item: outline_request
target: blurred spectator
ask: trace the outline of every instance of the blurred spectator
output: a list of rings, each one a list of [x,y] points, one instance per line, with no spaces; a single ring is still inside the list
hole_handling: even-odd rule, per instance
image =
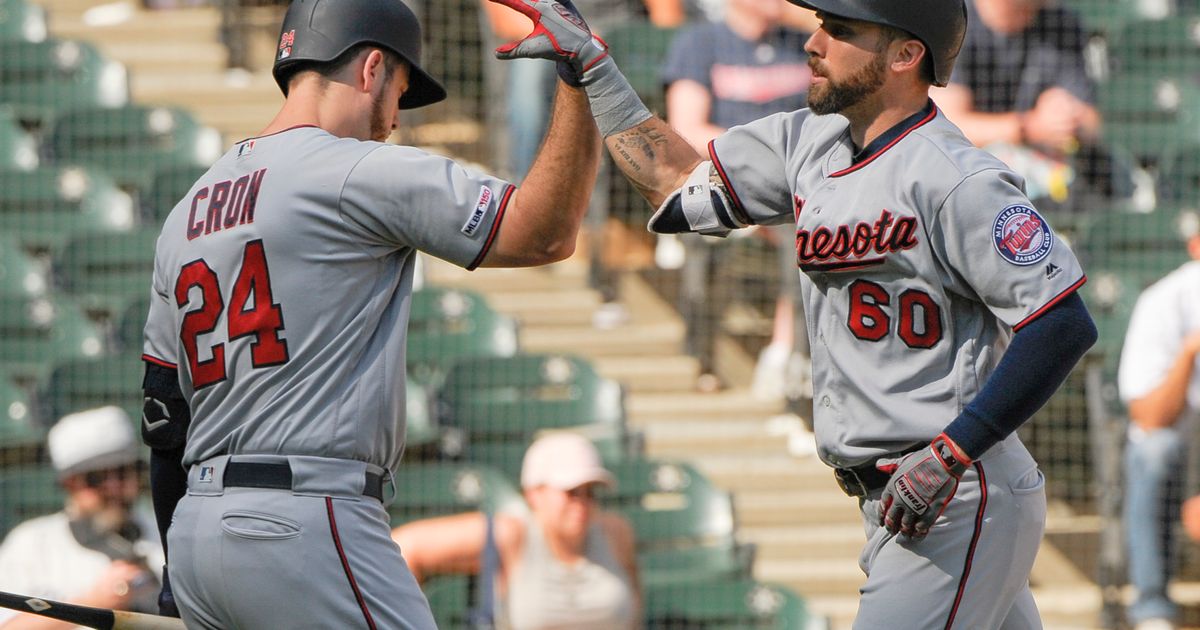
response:
[[[1192,497],[1185,502],[1182,509],[1182,520],[1185,531],[1191,540],[1195,542],[1200,542],[1200,495]]]
[[[394,529],[392,534],[415,577],[421,581],[434,574],[480,573],[484,554],[491,542],[499,560],[494,579],[496,597],[495,618],[515,630],[558,628],[609,630],[641,626],[641,592],[634,547],[634,533],[625,518],[596,508],[595,493],[597,486],[613,486],[614,478],[604,467],[595,448],[585,437],[561,431],[540,438],[525,452],[520,481],[529,512],[496,514],[489,525],[488,516],[479,512],[415,521]]]
[[[704,156],[709,142],[729,128],[775,113],[805,108],[811,76],[803,46],[816,26],[815,14],[780,0],[728,0],[721,22],[696,25],[680,32],[673,42],[662,73],[666,91],[666,120]],[[713,282],[724,261],[725,242],[695,234],[659,236],[659,265],[675,266],[683,253],[682,306],[687,322],[688,350],[700,360],[700,390],[719,387],[714,364],[714,350],[722,309],[727,303],[713,294],[720,287]],[[794,245],[794,226],[784,225],[755,231],[779,255],[780,291],[777,297],[772,338],[760,356],[755,373],[754,391],[765,398],[783,398],[788,383],[797,379],[785,376],[797,343],[807,345],[807,334],[794,334],[804,326],[798,308],[798,281]],[[801,347],[799,366],[807,363],[807,347]]]
[[[1200,233],[1191,233],[1186,242],[1192,260],[1149,287],[1139,296],[1129,324],[1119,365],[1118,384],[1122,399],[1128,406],[1130,421],[1125,457],[1124,519],[1130,581],[1136,590],[1136,598],[1128,611],[1129,620],[1139,630],[1173,628],[1178,608],[1168,599],[1167,586],[1173,571],[1173,531],[1188,473],[1186,450],[1200,405],[1200,370],[1195,369],[1200,348],[1200,237]]]
[[[1043,204],[1050,200],[1063,205],[1076,190],[1110,194],[1112,169],[1109,156],[1097,145],[1102,121],[1095,103],[1095,88],[1085,69],[1084,48],[1086,40],[1079,16],[1073,10],[1044,0],[968,0],[968,32],[949,86],[933,91],[933,99],[975,145],[988,149],[1026,179],[1028,197]]]
[[[67,495],[63,511],[30,520],[15,527],[0,546],[0,590],[102,608],[158,613],[159,581],[164,560],[152,514],[134,507],[140,494],[142,465],[131,419],[118,407],[109,406],[64,416],[48,433],[48,446],[51,462]],[[69,628],[71,624],[43,617],[0,609],[0,626],[3,630]]]

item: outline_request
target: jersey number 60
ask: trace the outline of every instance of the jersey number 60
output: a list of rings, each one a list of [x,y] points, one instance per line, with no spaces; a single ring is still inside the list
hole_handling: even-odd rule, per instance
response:
[[[256,368],[283,364],[289,360],[287,342],[279,337],[279,331],[284,330],[281,306],[273,302],[269,273],[262,241],[254,240],[245,245],[241,269],[235,281],[226,317],[228,341],[232,341],[245,336],[255,337],[251,347],[252,364]],[[175,286],[175,296],[178,308],[184,308],[189,302],[189,293],[194,286],[201,289],[202,301],[199,308],[185,313],[179,334],[189,363],[194,390],[226,380],[225,343],[211,345],[211,358],[205,361],[198,360],[198,336],[210,333],[216,329],[225,307],[218,276],[202,258],[183,266]]]
[[[899,316],[896,333],[911,348],[925,349],[932,348],[941,340],[943,334],[939,307],[929,294],[915,289],[908,289],[899,294],[897,309]],[[888,334],[891,328],[891,318],[884,307],[891,305],[892,298],[886,289],[878,284],[860,279],[851,284],[849,291],[849,309],[848,326],[855,336],[863,340],[878,341]]]

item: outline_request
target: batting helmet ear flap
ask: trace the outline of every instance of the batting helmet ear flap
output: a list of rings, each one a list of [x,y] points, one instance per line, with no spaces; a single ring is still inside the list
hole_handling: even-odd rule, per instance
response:
[[[409,64],[409,87],[400,100],[400,109],[411,109],[438,102],[446,98],[446,90],[421,67],[421,27],[414,13],[400,0],[293,0],[284,18],[272,73],[283,94],[288,94],[288,80],[294,70],[308,62],[330,62],[360,44],[374,44],[393,51]]]

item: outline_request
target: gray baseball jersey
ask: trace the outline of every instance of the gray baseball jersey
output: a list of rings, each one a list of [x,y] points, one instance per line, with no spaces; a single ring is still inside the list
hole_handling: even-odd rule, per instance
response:
[[[901,122],[855,155],[847,120],[839,115],[817,116],[806,110],[775,115],[730,130],[710,143],[710,162],[732,202],[728,211],[711,203],[704,185],[686,186],[680,191],[690,227],[710,233],[755,224],[795,222],[796,253],[813,363],[815,433],[821,458],[834,467],[849,468],[935,438],[979,392],[997,364],[1012,334],[1084,283],[1081,266],[1023,193],[1021,179],[994,157],[974,147],[930,102],[926,109]],[[962,478],[958,491],[925,541],[896,537],[879,526],[879,489],[863,499],[861,506],[868,542],[860,563],[867,577],[855,627],[1040,628],[1027,578],[1041,538],[1045,512],[1044,480],[1036,464],[1014,433],[988,451]]]
[[[364,461],[393,471],[401,456],[404,432],[406,331],[416,250],[420,250],[468,268],[479,265],[493,240],[514,186],[414,148],[338,138],[310,126],[244,141],[222,157],[169,214],[157,245],[151,309],[145,333],[145,358],[179,370],[181,388],[193,412],[184,461],[187,465],[219,454],[264,453],[319,456]]]

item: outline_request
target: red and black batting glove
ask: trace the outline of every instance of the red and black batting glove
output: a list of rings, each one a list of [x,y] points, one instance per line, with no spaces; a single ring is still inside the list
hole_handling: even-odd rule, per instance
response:
[[[915,540],[923,539],[943,512],[957,490],[959,480],[973,462],[944,432],[933,440],[929,448],[920,450],[898,458],[882,458],[876,464],[877,469],[891,475],[881,496],[881,524],[891,534],[899,533]]]
[[[601,39],[593,34],[579,12],[569,0],[490,0],[520,12],[533,22],[534,28],[525,38],[496,48],[496,56],[501,59],[530,58],[548,59],[557,62],[559,76],[569,85],[580,87],[587,83],[586,72],[608,56],[608,47]]]

